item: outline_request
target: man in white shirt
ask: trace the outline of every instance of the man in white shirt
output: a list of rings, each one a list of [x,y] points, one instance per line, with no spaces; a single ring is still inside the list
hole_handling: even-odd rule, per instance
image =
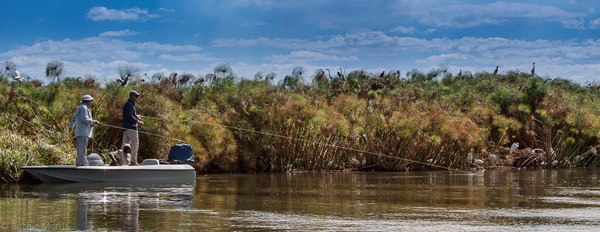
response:
[[[88,166],[88,162],[86,158],[87,150],[87,146],[89,139],[93,137],[93,125],[100,123],[97,121],[92,119],[92,115],[90,109],[92,103],[94,99],[89,95],[84,95],[82,98],[82,102],[77,109],[75,114],[70,121],[69,129],[71,132],[74,126],[75,128],[75,135],[77,139],[77,149],[76,166]]]

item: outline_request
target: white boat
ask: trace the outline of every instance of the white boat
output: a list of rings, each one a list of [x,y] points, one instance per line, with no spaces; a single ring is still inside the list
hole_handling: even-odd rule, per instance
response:
[[[174,181],[178,182],[191,181],[195,181],[196,173],[192,166],[185,164],[157,164],[153,165],[121,166],[30,166],[21,168],[43,182],[163,182]]]

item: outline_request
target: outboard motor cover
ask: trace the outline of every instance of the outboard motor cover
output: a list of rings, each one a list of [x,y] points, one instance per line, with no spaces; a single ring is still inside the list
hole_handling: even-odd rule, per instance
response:
[[[190,164],[194,162],[194,153],[192,147],[188,144],[176,144],[171,147],[170,152],[168,156],[168,160],[178,162],[186,163],[190,163]]]

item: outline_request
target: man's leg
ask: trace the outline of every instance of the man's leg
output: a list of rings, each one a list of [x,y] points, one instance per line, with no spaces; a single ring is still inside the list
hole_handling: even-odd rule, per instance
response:
[[[131,133],[131,146],[132,150],[131,155],[131,161],[136,164],[138,163],[138,159],[139,141],[138,132],[137,130],[129,132]]]
[[[129,144],[131,143],[131,139],[128,135],[128,130],[124,130],[123,133],[122,145],[121,145],[120,149],[122,149],[123,148],[125,144]]]
[[[138,131],[134,130],[126,130],[124,134],[124,143],[129,143],[131,147],[131,162],[136,164],[138,163],[137,158],[138,151],[139,147],[139,142]],[[125,138],[127,138],[127,141],[125,141]]]
[[[77,148],[76,165],[79,166],[88,166],[88,162],[86,157],[87,151],[87,146],[89,138],[86,136],[78,136],[77,139]]]

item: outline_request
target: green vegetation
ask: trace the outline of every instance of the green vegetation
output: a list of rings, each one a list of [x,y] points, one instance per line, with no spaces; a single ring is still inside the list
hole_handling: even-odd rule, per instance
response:
[[[8,70],[0,75],[0,169],[5,182],[18,180],[20,166],[42,164],[74,164],[75,147],[67,126],[83,94],[90,94],[96,98],[92,107],[94,118],[106,124],[121,126],[121,110],[130,90],[134,89],[142,94],[136,105],[138,113],[146,116],[173,120],[144,119],[145,124],[140,130],[187,141],[195,149],[195,168],[200,172],[277,172],[295,170],[372,170],[384,171],[436,169],[433,165],[467,170],[474,167],[472,159],[482,159],[487,167],[498,165],[518,166],[569,167],[599,166],[600,159],[596,151],[600,135],[600,106],[597,102],[600,92],[596,84],[581,85],[562,78],[552,79],[515,72],[498,75],[487,73],[454,75],[441,68],[425,73],[418,70],[408,71],[404,77],[397,71],[374,74],[359,69],[346,74],[344,70],[319,70],[313,75],[307,75],[302,67],[297,67],[277,84],[272,83],[276,74],[257,73],[252,79],[237,78],[226,64],[218,65],[212,73],[204,75],[180,74],[141,76],[138,68],[128,65],[119,68],[120,79],[104,85],[99,85],[94,77],[58,79],[62,72],[62,63],[54,60],[47,70],[51,83],[45,87],[34,81],[12,81]],[[98,125],[95,129],[94,139],[90,141],[90,151],[104,155],[119,148],[122,130]],[[145,158],[164,158],[175,141],[140,133],[140,157]],[[519,151],[511,153],[507,150],[514,143],[520,143]]]

